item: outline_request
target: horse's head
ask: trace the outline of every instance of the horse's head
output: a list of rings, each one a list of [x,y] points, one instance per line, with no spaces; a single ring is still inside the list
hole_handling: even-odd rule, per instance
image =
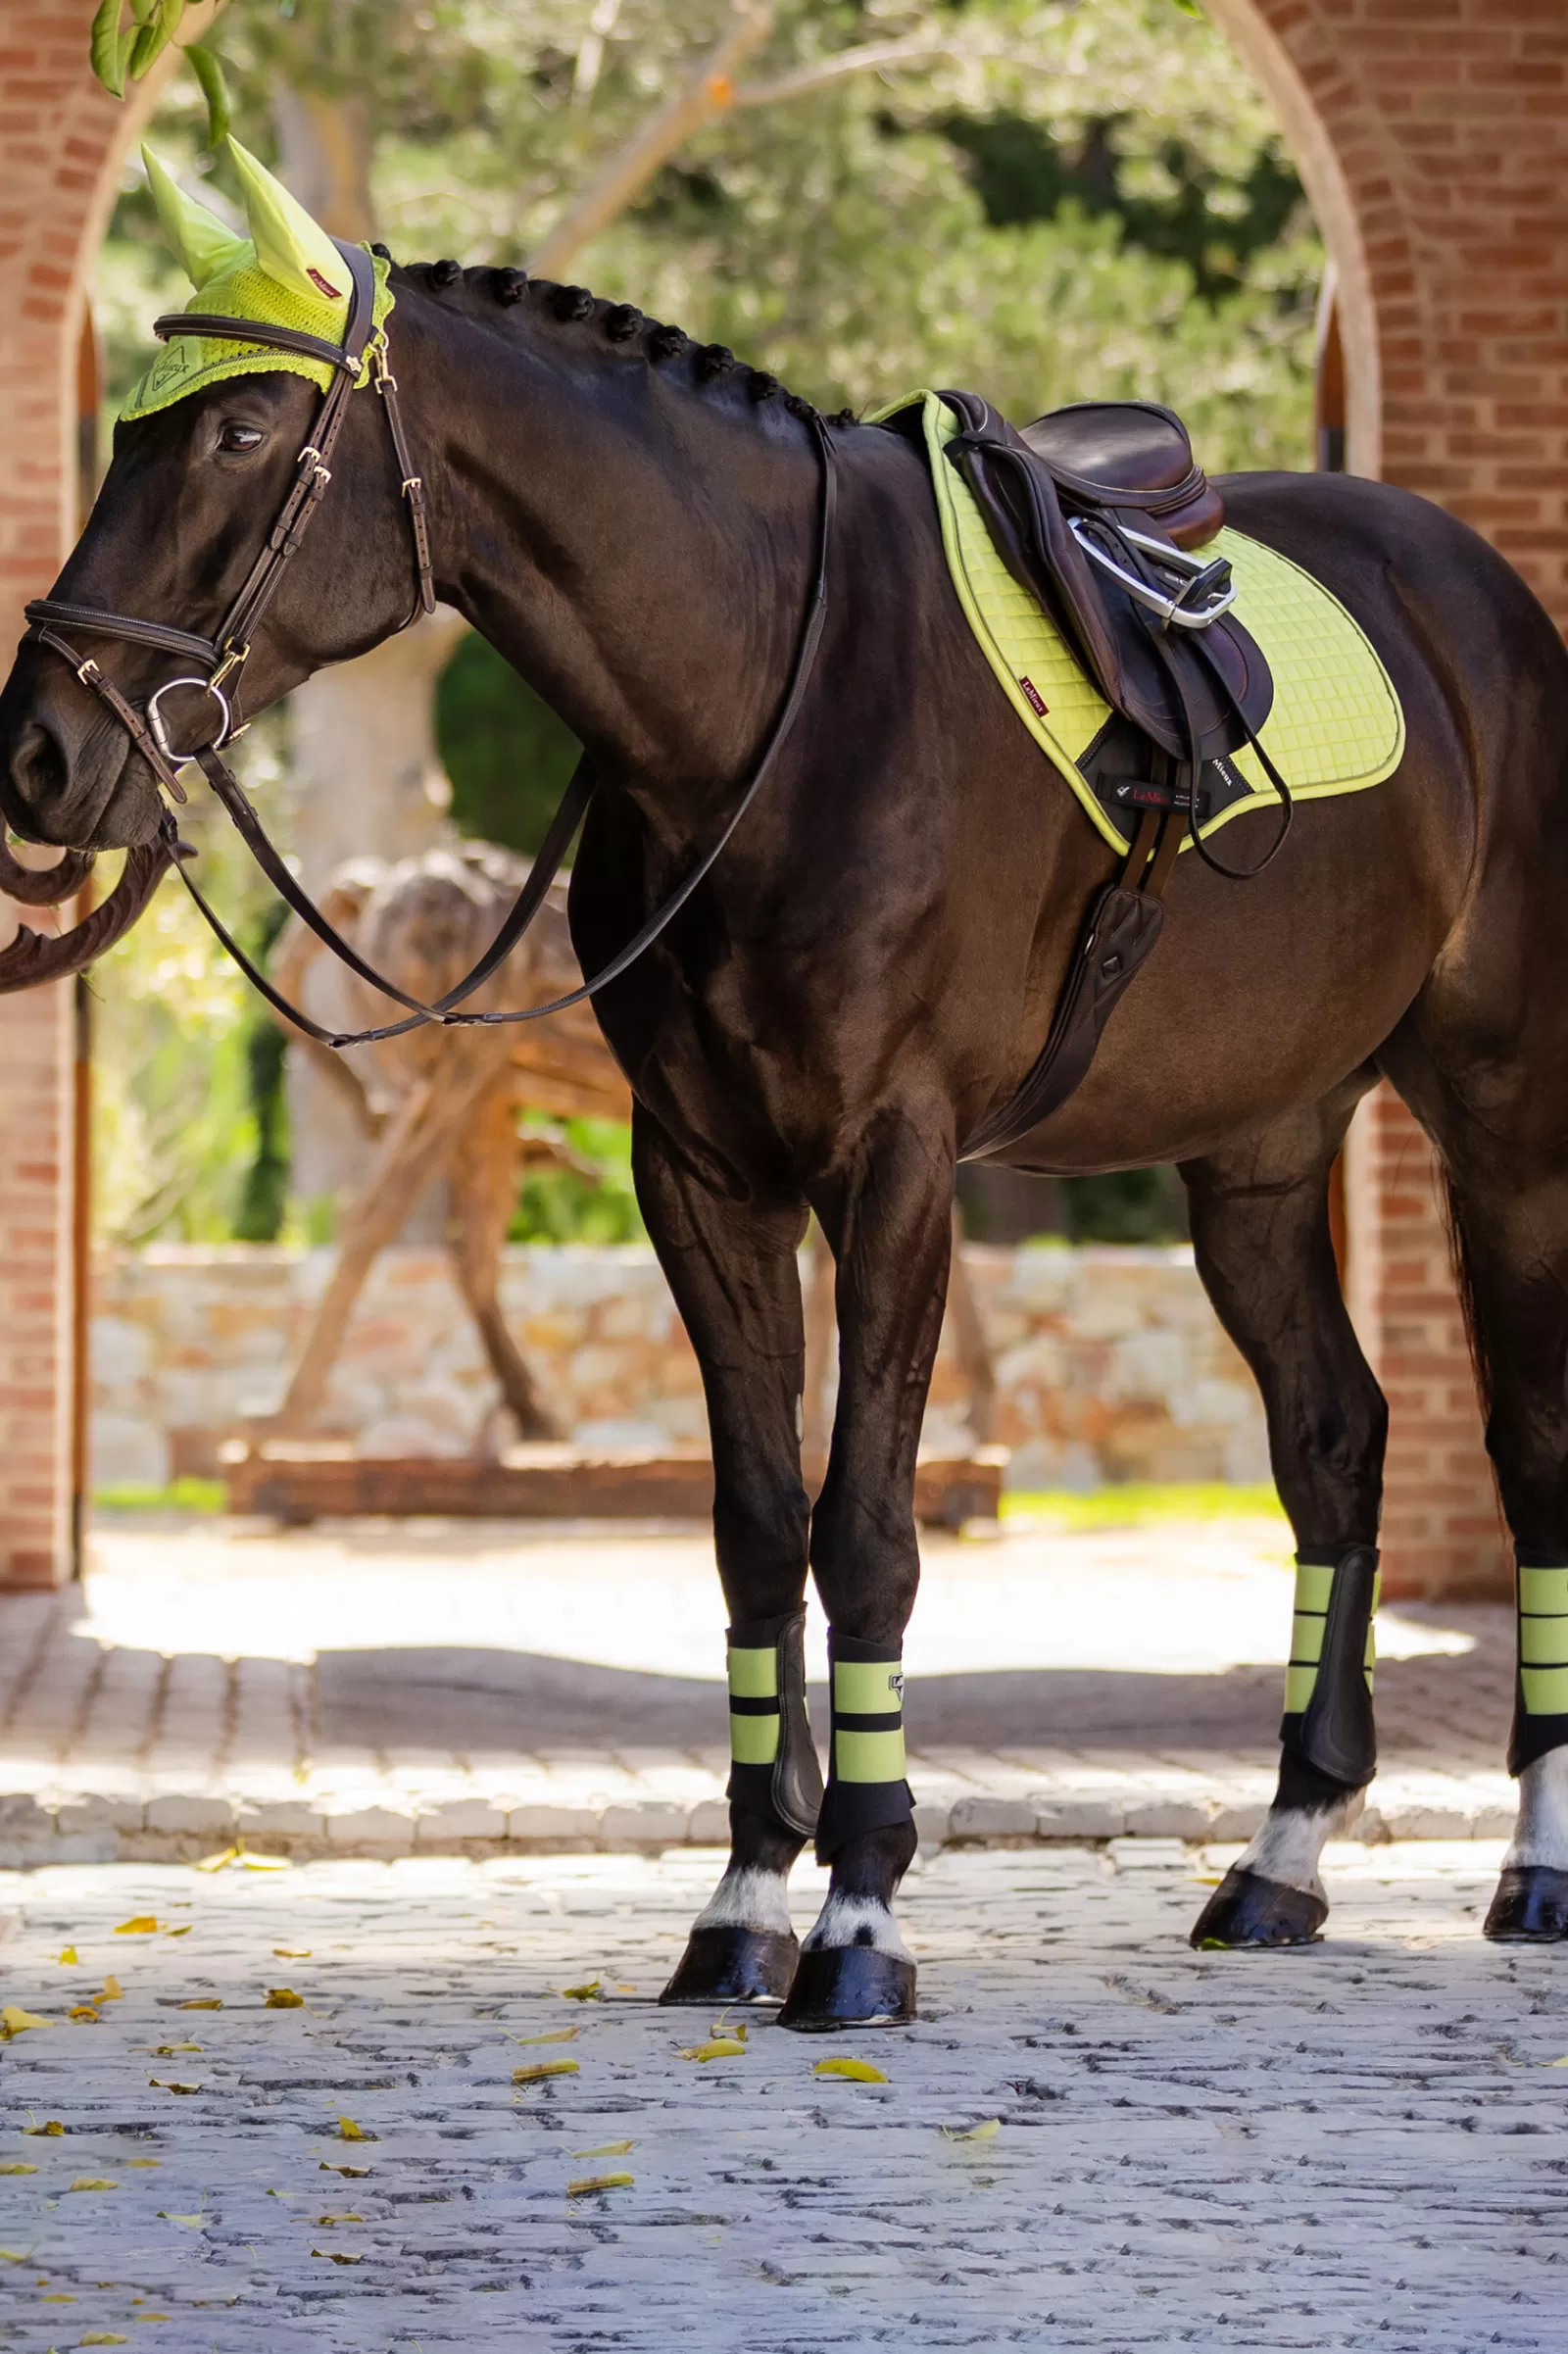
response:
[[[236,341],[176,335],[130,397],[117,426],[112,463],[86,527],[51,595],[63,604],[155,622],[215,641],[283,511],[333,371],[327,364]],[[349,395],[327,492],[267,608],[241,670],[230,678],[254,714],[318,668],[374,646],[409,618],[412,562],[399,469],[372,391]],[[38,841],[98,849],[146,841],[159,821],[157,778],[123,723],[54,648],[25,637],[0,701],[0,811],[17,831]],[[252,238],[239,239],[148,162],[164,221],[197,290],[190,311],[265,321],[338,342],[348,311],[343,256],[278,183],[238,151]],[[74,625],[63,632],[138,711],[166,681],[206,674],[212,663]],[[214,740],[220,709],[199,682],[161,699],[161,717],[182,751]],[[376,318],[391,304],[380,275]]]

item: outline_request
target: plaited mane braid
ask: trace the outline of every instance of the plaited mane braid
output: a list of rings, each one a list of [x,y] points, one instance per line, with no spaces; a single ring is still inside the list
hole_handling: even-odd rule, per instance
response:
[[[690,352],[698,383],[711,382],[741,368],[748,397],[760,405],[779,397],[790,416],[807,422],[819,414],[805,396],[788,391],[772,372],[739,363],[730,348],[720,343],[697,345],[679,325],[649,319],[635,304],[621,301],[603,308],[598,320],[606,339],[614,346],[630,345],[645,334],[648,359],[657,365]],[[497,266],[488,272],[489,291],[500,305],[512,308],[536,289],[557,320],[567,324],[588,321],[601,307],[589,289],[576,284],[561,285],[530,279],[525,270],[511,266]],[[451,287],[466,276],[461,264],[445,258],[425,267],[429,284],[436,289]],[[846,407],[824,417],[827,423],[843,428],[858,422],[854,409]],[[370,251],[390,261],[389,250],[378,243]]]

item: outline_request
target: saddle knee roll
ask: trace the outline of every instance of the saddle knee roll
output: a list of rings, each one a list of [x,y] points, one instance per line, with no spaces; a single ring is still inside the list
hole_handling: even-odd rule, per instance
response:
[[[786,1616],[730,1628],[726,1636],[732,1766],[726,1793],[734,1804],[804,1839],[815,1833],[823,1795],[822,1776],[807,1707],[804,1644],[805,1609]]]
[[[903,1697],[902,1646],[843,1637],[830,1630],[829,1646],[832,1713],[831,1769],[816,1835],[817,1862],[828,1865],[847,1840],[911,1821],[913,1808],[906,1772]]]
[[[1507,1760],[1509,1772],[1515,1776],[1554,1748],[1568,1744],[1568,1567],[1545,1553],[1521,1546],[1516,1549],[1517,1662],[1514,1714]]]
[[[1374,1624],[1380,1579],[1377,1550],[1363,1544],[1298,1554],[1292,1644],[1280,1737],[1287,1750],[1329,1779],[1354,1790],[1371,1781],[1377,1760],[1373,1708]]]

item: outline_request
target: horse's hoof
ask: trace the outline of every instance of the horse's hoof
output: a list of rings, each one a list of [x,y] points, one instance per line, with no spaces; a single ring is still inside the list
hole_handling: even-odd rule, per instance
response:
[[[1504,1942],[1552,1942],[1568,1940],[1568,1870],[1544,1866],[1504,1867],[1482,1933],[1491,1940]]]
[[[676,1971],[659,1998],[664,2006],[783,2002],[790,1990],[801,1955],[795,1935],[757,1931],[739,1927],[694,1928]]]
[[[779,2026],[803,2032],[827,2032],[852,2026],[888,2026],[907,2024],[914,2019],[915,1966],[912,1961],[864,1946],[808,1949],[803,1953],[787,2002],[779,2015]]]
[[[1210,1944],[1228,1947],[1291,1947],[1317,1941],[1330,1908],[1322,1897],[1233,1865],[1205,1906],[1190,1935],[1190,1945],[1200,1949]]]

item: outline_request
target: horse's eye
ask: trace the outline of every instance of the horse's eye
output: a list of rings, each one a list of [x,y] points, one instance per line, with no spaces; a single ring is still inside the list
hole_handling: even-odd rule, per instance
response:
[[[248,453],[258,447],[265,438],[263,430],[256,426],[230,420],[222,426],[218,437],[218,447],[224,452],[238,454]]]

